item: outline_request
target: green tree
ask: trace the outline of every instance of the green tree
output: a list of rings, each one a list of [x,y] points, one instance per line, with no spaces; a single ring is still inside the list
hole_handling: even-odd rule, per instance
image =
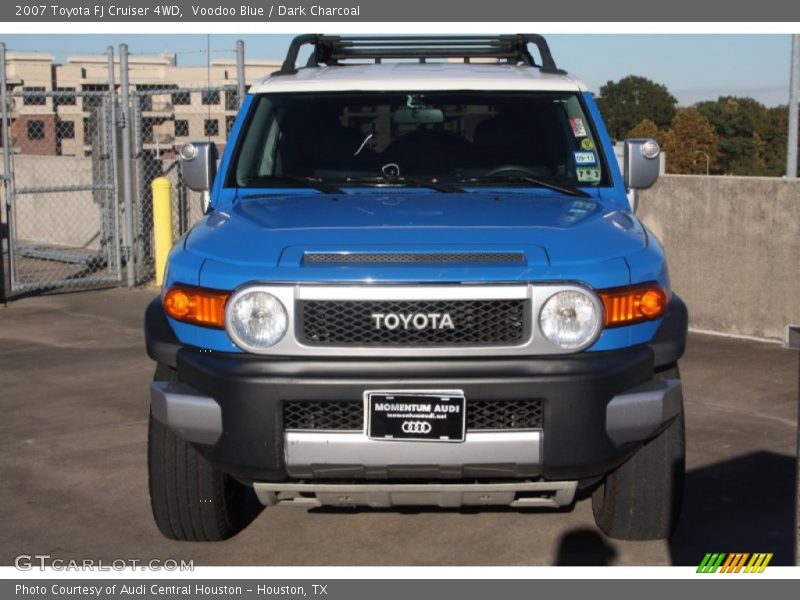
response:
[[[720,173],[736,175],[767,175],[766,155],[768,154],[767,139],[774,139],[775,131],[770,131],[768,109],[752,98],[721,97],[717,100],[698,103],[697,108],[713,125],[719,137],[719,148],[718,167]],[[785,132],[783,136],[785,146]]]
[[[669,173],[686,174],[706,174],[707,160],[710,165],[714,165],[717,158],[719,139],[717,132],[711,123],[695,108],[691,107],[678,110],[672,121],[670,128],[664,135],[661,143],[666,155],[666,168]]]
[[[778,177],[785,174],[786,166],[787,139],[788,131],[788,105],[783,105],[766,109],[766,117],[763,131],[760,136],[764,143],[763,153],[764,175]]]
[[[639,123],[648,118],[660,128],[668,127],[675,114],[677,101],[664,85],[656,83],[644,77],[630,75],[616,82],[610,81],[600,88],[600,92],[597,102],[605,120],[610,134],[616,140],[620,140]]]

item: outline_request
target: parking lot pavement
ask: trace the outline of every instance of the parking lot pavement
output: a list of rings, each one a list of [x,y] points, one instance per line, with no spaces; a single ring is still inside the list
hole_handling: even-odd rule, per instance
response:
[[[144,307],[156,292],[138,288],[21,299],[0,310],[0,517],[4,526],[0,542],[0,564],[11,565],[18,554],[45,554],[64,559],[193,559],[196,565],[503,565],[602,564],[625,565],[697,564],[705,552],[775,552],[774,564],[791,564],[796,430],[797,355],[774,344],[692,335],[681,367],[685,384],[688,466],[685,511],[676,535],[669,541],[621,542],[605,538],[594,528],[590,500],[581,498],[570,511],[544,511],[500,509],[484,512],[430,509],[412,511],[269,508],[237,538],[217,544],[175,543],[161,537],[150,517],[145,454],[148,383],[154,369],[143,348],[142,319]]]

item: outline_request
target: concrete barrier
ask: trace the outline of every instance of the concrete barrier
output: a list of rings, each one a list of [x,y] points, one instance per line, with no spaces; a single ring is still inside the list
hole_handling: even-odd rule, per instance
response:
[[[800,322],[800,181],[774,178],[685,176],[666,175],[652,189],[641,193],[638,215],[667,248],[672,288],[684,298],[689,308],[691,328],[721,333],[781,340],[786,324]]]
[[[92,191],[73,191],[20,194],[16,197],[16,217],[15,228],[19,239],[25,242],[98,250],[99,246],[101,214],[101,207],[95,200]],[[91,157],[76,157],[20,155],[14,157],[14,171],[17,189],[63,186],[91,185],[93,181],[93,165]]]

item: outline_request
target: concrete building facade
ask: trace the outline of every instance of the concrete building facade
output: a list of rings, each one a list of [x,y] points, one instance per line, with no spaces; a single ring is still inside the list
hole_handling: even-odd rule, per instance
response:
[[[10,135],[15,154],[83,156],[91,154],[93,130],[98,120],[92,111],[103,110],[104,95],[109,89],[107,56],[101,55],[70,55],[64,64],[55,63],[52,53],[8,52],[6,70],[9,89],[14,96],[10,106]],[[129,78],[134,110],[140,129],[142,148],[158,156],[169,156],[185,141],[207,139],[223,145],[238,109],[237,72],[235,59],[214,59],[209,66],[179,66],[173,53],[151,56],[129,55]],[[280,66],[280,60],[257,60],[245,62],[245,84],[250,84]],[[115,81],[118,90],[120,79],[118,55],[115,64]]]

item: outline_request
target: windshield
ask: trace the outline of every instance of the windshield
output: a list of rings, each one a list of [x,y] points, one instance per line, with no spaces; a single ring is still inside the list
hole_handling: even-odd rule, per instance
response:
[[[465,187],[481,185],[513,186],[552,185],[568,187],[608,185],[608,176],[592,127],[577,92],[513,92],[425,91],[415,92],[282,93],[260,95],[254,100],[242,140],[238,144],[228,184],[235,187],[306,186],[310,180],[339,186],[399,183],[450,182]]]

